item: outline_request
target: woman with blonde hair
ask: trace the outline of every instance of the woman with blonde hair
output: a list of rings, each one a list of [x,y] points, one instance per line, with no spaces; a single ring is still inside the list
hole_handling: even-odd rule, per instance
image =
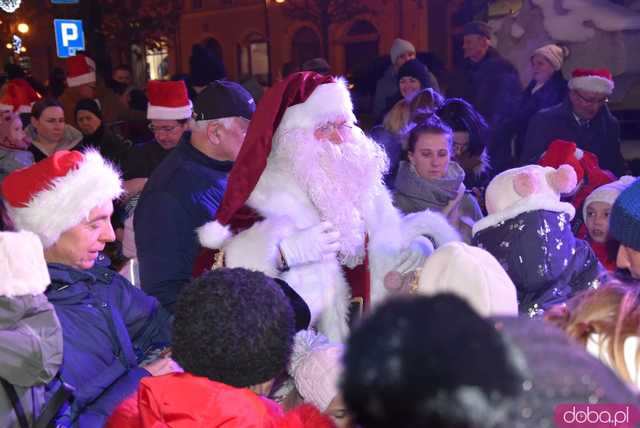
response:
[[[616,372],[620,378],[637,389],[640,387],[640,374],[638,370],[640,335],[640,288],[624,284],[616,280],[610,280],[604,285],[597,289],[590,289],[575,296],[562,305],[555,306],[546,313],[545,319],[562,329],[572,338]]]
[[[445,100],[438,92],[431,88],[427,88],[421,90],[417,93],[408,101],[404,98],[397,102],[384,118],[382,124],[375,127],[370,131],[370,135],[378,144],[384,148],[389,158],[390,164],[389,172],[385,177],[385,182],[388,187],[392,188],[397,172],[399,163],[402,157],[403,151],[406,151],[407,132],[412,128],[416,121],[420,121],[431,115]]]

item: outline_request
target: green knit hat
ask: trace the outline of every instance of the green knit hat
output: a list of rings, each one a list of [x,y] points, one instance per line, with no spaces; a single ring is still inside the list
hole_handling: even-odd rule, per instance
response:
[[[618,197],[611,211],[609,231],[611,236],[623,245],[627,246],[637,251],[640,251],[640,180],[637,180],[624,190]]]

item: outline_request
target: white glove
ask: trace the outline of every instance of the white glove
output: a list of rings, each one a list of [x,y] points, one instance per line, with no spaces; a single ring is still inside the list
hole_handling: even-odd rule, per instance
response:
[[[424,264],[426,257],[433,253],[434,249],[432,242],[428,239],[422,236],[419,236],[412,241],[409,246],[400,252],[396,258],[394,265],[394,267],[390,270],[403,274],[413,271],[420,267]]]
[[[292,235],[283,239],[279,245],[280,250],[288,266],[291,267],[307,263],[311,263],[318,262],[326,258],[335,257],[340,247],[338,240],[340,235],[330,222],[322,222],[314,226],[300,230]]]

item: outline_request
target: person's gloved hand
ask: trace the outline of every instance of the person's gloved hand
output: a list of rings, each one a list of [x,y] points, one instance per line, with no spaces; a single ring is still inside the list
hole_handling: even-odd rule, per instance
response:
[[[297,266],[302,264],[318,262],[326,258],[334,257],[340,248],[338,240],[340,235],[330,222],[322,222],[314,226],[300,230],[292,235],[283,239],[279,245],[281,253],[289,267]]]
[[[434,247],[431,241],[423,236],[419,236],[412,241],[409,246],[399,252],[397,256],[391,271],[397,272],[401,274],[405,274],[423,266],[426,258],[434,252]]]

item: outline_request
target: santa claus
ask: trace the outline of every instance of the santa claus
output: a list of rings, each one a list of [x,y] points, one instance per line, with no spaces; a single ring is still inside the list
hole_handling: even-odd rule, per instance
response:
[[[385,298],[384,276],[391,271],[405,273],[419,267],[435,247],[460,237],[440,214],[427,211],[404,217],[396,210],[382,180],[389,164],[384,151],[357,126],[350,95],[345,81],[311,72],[293,74],[270,89],[258,105],[235,165],[230,174],[227,190],[214,221],[197,230],[203,246],[220,250],[218,265],[256,270],[287,281],[306,301],[311,311],[313,324],[333,341],[342,341],[348,333],[347,320],[351,291],[342,269],[366,266],[365,279],[370,281],[369,288],[358,284],[357,291],[374,304]],[[234,226],[247,206],[259,214],[259,220],[239,228]]]

